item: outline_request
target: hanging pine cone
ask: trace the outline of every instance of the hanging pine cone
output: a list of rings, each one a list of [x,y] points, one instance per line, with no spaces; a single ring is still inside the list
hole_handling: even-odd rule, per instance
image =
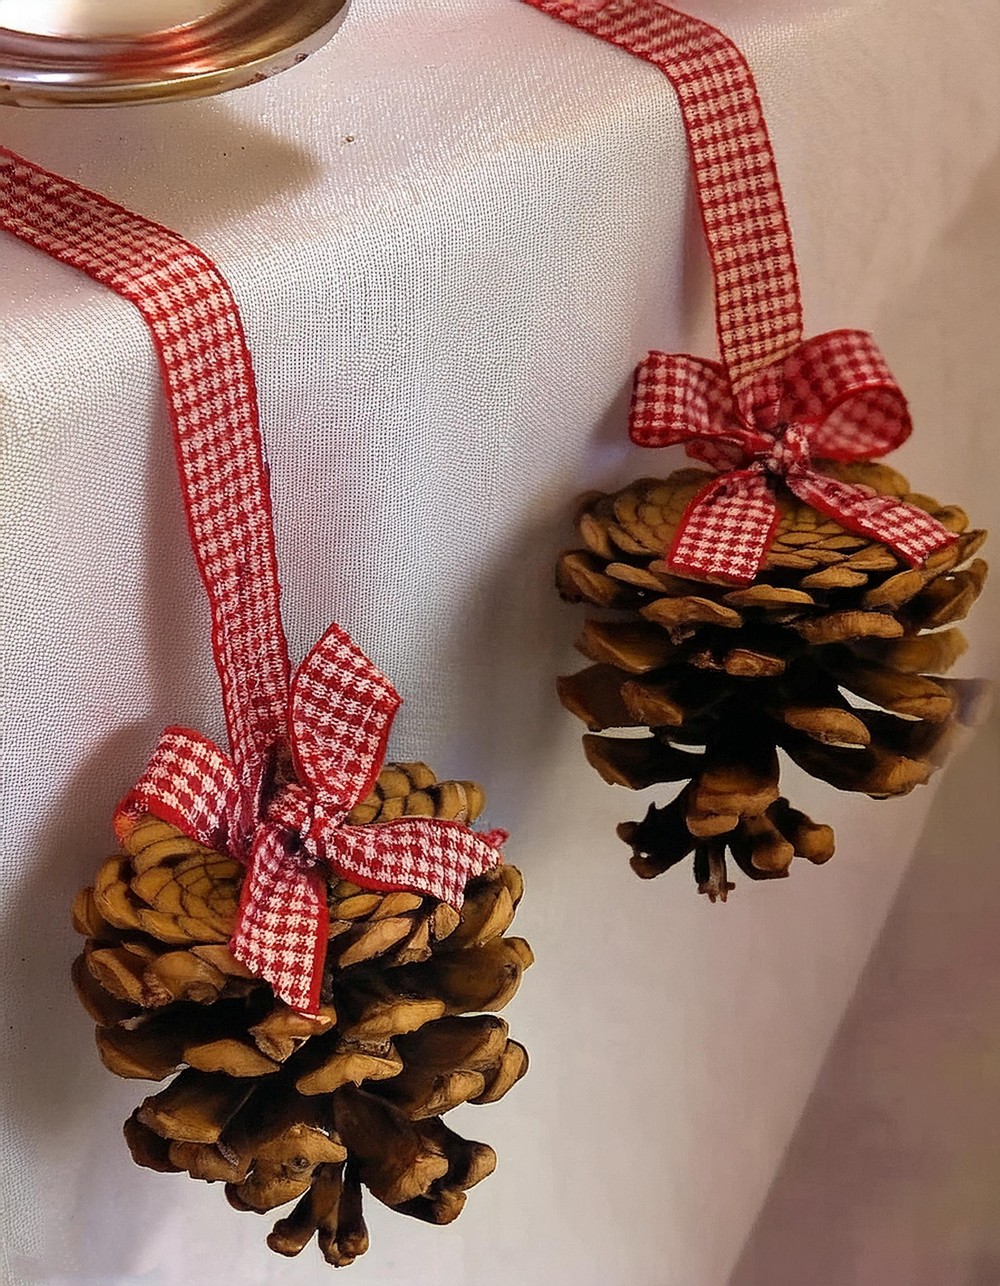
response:
[[[947,670],[967,647],[954,623],[964,618],[983,586],[987,564],[973,556],[985,538],[959,509],[911,492],[904,477],[882,464],[826,465],[831,476],[872,487],[927,511],[960,538],[916,570],[905,567],[892,551],[810,509],[784,489],[777,494],[781,518],[764,566],[752,585],[738,589],[672,575],[663,559],[689,502],[713,475],[688,467],[663,480],[642,479],[612,495],[594,493],[584,497],[576,525],[586,548],[563,554],[556,581],[563,597],[619,612],[586,622],[578,647],[593,665],[559,682],[560,700],[596,734],[613,729],[648,729],[648,736],[585,735],[588,760],[608,782],[639,790],[665,781],[687,783],[666,807],[651,806],[644,820],[619,826],[619,834],[633,849],[632,867],[643,878],[655,877],[693,853],[698,891],[724,901],[729,890],[726,852],[750,878],[784,877],[794,856],[822,863],[834,854],[833,831],[808,819],[779,795],[779,748],[807,772],[839,788],[882,798],[904,794],[927,779],[942,759],[957,720],[966,719],[978,685],[933,677]]]
[[[264,1212],[297,1200],[293,1211],[275,1225],[267,1244],[280,1254],[297,1255],[317,1233],[323,1257],[334,1266],[348,1265],[368,1248],[360,1188],[402,1213],[443,1225],[459,1215],[468,1189],[491,1173],[497,1160],[490,1146],[465,1140],[445,1126],[440,1116],[460,1103],[486,1104],[500,1099],[527,1070],[527,1055],[495,1013],[509,1002],[533,956],[522,938],[504,938],[523,890],[519,871],[504,864],[469,882],[461,914],[436,900],[409,893],[375,893],[334,877],[329,884],[330,936],[320,1013],[312,1018],[293,1012],[228,953],[243,872],[240,864],[187,838],[167,823],[145,815],[76,901],[73,926],[88,939],[72,970],[78,995],[96,1024],[101,1061],[119,1076],[171,1082],[142,1103],[125,1124],[126,1141],[138,1165],[222,1183],[236,1209]],[[425,764],[386,764],[372,793],[347,818],[355,826],[411,815],[473,822],[483,807],[483,792],[471,782],[438,782]]]

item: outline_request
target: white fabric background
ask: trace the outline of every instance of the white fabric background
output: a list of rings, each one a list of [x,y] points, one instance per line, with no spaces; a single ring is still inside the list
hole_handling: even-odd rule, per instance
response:
[[[800,1286],[993,1286],[1000,1277],[996,886],[997,725],[978,734],[941,789],[881,806],[797,782],[792,793],[838,825],[838,858],[776,886],[741,886],[727,907],[708,907],[678,871],[648,886],[633,878],[613,825],[648,802],[602,785],[582,761],[577,726],[556,704],[551,678],[572,665],[577,615],[550,592],[552,557],[567,540],[573,494],[680,462],[630,449],[622,428],[630,368],[649,346],[710,351],[710,303],[675,100],[658,73],[511,0],[361,0],[331,46],[289,75],[218,101],[133,110],[0,114],[2,142],[187,233],[220,261],[243,307],[259,376],[291,642],[298,657],[334,618],[356,636],[406,697],[393,749],[488,785],[491,823],[506,825],[529,889],[517,922],[539,957],[508,1017],[533,1054],[532,1074],[498,1107],[461,1110],[459,1127],[498,1146],[501,1165],[450,1229],[432,1229],[369,1205],[374,1247],[349,1273],[353,1286]],[[67,924],[69,901],[109,846],[109,812],[168,721],[221,733],[204,606],[185,538],[151,346],[137,315],[116,297],[7,238],[0,238],[0,431],[4,444],[5,849],[0,874],[4,1124],[0,1272],[4,1286],[194,1286],[327,1281],[315,1249],[283,1262],[262,1246],[269,1223],[230,1211],[220,1190],[132,1168],[118,1130],[144,1085],[116,1081],[101,1069],[66,974],[77,945]],[[739,37],[759,76],[796,233],[810,332],[844,324],[875,330],[913,404],[918,434],[895,458],[921,485],[1000,527],[996,480],[1000,16],[995,0],[704,0],[690,3]],[[996,597],[986,596],[973,623],[965,673],[998,674]]]

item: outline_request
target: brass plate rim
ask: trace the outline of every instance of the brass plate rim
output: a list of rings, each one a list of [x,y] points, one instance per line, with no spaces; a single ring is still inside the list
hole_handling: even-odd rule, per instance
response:
[[[0,27],[0,106],[22,107],[115,106],[175,101],[207,96],[251,85],[296,65],[327,42],[344,21],[350,0],[281,0],[226,0],[220,8],[201,21],[160,33],[128,39],[35,35]]]

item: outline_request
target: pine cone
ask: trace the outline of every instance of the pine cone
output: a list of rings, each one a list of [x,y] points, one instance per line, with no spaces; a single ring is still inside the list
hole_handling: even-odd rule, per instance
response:
[[[276,1224],[267,1242],[278,1254],[297,1255],[316,1233],[327,1263],[347,1265],[368,1248],[360,1187],[398,1211],[435,1223],[448,1223],[462,1211],[466,1190],[493,1171],[496,1159],[491,1147],[461,1139],[439,1117],[457,1104],[495,1102],[526,1072],[527,1055],[495,1012],[512,998],[533,956],[523,939],[504,937],[524,887],[517,869],[503,865],[469,882],[461,914],[431,898],[405,893],[373,893],[334,877],[329,886],[331,936],[319,1015],[296,1014],[232,957],[226,945],[234,924],[243,869],[237,862],[187,839],[168,823],[144,816],[74,904],[74,925],[88,940],[72,971],[79,997],[97,1024],[97,1046],[104,1065],[120,1076],[152,1080],[174,1077],[164,1090],[146,1099],[124,1125],[133,1159],[150,1168],[224,1183],[231,1205],[260,1213],[295,1200],[295,1209]],[[371,795],[350,813],[351,824],[362,825],[406,815],[473,822],[483,806],[482,790],[472,783],[439,782],[423,763],[386,765]]]
[[[642,479],[614,494],[584,496],[576,524],[585,547],[562,555],[556,577],[561,596],[619,612],[619,616],[586,622],[578,647],[594,665],[559,682],[560,700],[596,734],[612,729],[648,729],[649,736],[585,735],[586,756],[606,781],[639,790],[662,782],[687,782],[667,807],[651,806],[643,821],[619,826],[638,875],[651,879],[692,854],[698,890],[723,901],[730,889],[725,854],[755,880],[785,876],[794,855],[819,864],[833,855],[834,833],[791,807],[779,792],[779,748],[807,772],[841,789],[883,798],[906,793],[927,779],[943,758],[957,721],[970,721],[979,684],[933,677],[948,669],[967,647],[954,623],[964,618],[983,587],[987,564],[974,557],[986,534],[969,528],[965,512],[911,492],[905,478],[882,464],[825,465],[828,474],[904,500],[932,514],[959,539],[914,571],[889,549],[842,527],[780,489],[780,520],[763,568],[751,586],[739,588],[680,577],[668,571],[664,557],[688,503],[712,475],[697,469],[682,469],[665,480]]]

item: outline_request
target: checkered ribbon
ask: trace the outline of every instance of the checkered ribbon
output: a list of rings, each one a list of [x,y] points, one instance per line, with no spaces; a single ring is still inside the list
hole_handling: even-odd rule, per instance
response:
[[[812,456],[841,461],[876,457],[903,443],[911,428],[906,402],[870,335],[842,330],[803,341],[801,297],[790,229],[771,144],[752,72],[738,48],[718,28],[651,0],[525,0],[529,4],[653,64],[669,78],[679,98],[715,287],[719,363],[684,355],[649,354],[636,371],[630,427],[631,438],[644,447],[684,444],[688,454],[726,472],[708,483],[688,507],[666,559],[674,571],[700,579],[749,583],[762,566],[779,518],[773,489],[779,482],[845,527],[886,543],[913,566],[956,538],[927,514],[864,487],[846,485],[811,467]]]
[[[206,845],[230,853],[247,864],[232,953],[295,1008],[314,1013],[318,1004],[328,925],[323,863],[366,888],[411,890],[460,906],[466,881],[498,863],[504,832],[479,835],[460,823],[412,818],[360,828],[345,823],[350,808],[368,793],[379,772],[399,698],[389,683],[339,628],[333,626],[291,677],[281,617],[274,538],[253,371],[239,312],[226,281],[208,257],[177,234],[0,148],[0,228],[102,283],[135,305],[149,326],[163,378],[192,546],[211,606],[213,650],[222,688],[230,756],[196,732],[168,728],[142,778],[116,811],[116,827],[124,834],[141,811],[158,815]]]
[[[253,371],[240,318],[227,283],[208,257],[173,232],[0,148],[0,227],[60,261],[84,272],[136,305],[148,325],[157,352],[169,410],[191,541],[211,606],[213,642],[233,756],[242,779],[249,780],[255,764],[281,729],[290,668],[281,624],[269,494],[266,486]]]

